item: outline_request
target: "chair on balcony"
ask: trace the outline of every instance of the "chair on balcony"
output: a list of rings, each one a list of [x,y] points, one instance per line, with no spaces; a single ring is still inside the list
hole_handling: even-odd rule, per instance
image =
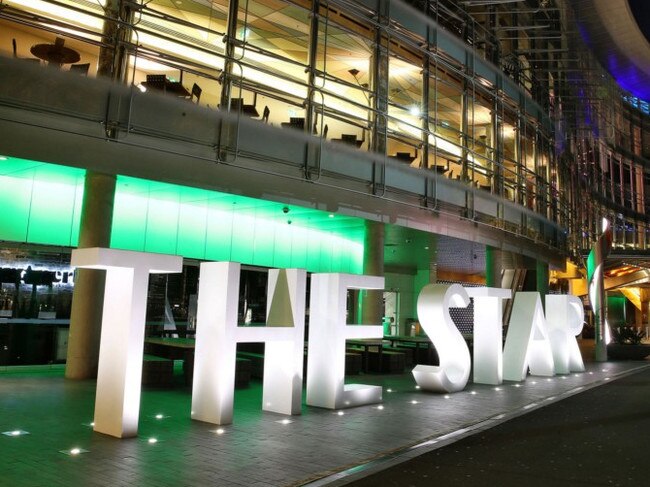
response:
[[[200,87],[197,83],[194,83],[192,87],[190,99],[193,103],[194,99],[196,99],[196,104],[199,104],[200,98],[202,93],[202,89]]]
[[[19,58],[17,54],[17,45],[16,40],[14,37],[12,40],[12,44],[13,56],[14,58],[40,65],[41,60],[40,59],[35,57],[31,58]]]
[[[71,65],[69,71],[80,75],[87,76],[89,70],[90,64],[91,63],[84,63],[82,64],[75,64]]]

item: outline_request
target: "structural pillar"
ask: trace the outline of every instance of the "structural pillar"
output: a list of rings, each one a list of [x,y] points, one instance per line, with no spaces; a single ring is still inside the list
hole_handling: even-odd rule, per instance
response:
[[[99,357],[99,348],[103,307],[105,272],[97,270],[77,269],[71,311],[66,370],[65,377],[71,379],[87,379],[96,377]],[[84,194],[81,213],[78,247],[110,247],[110,241],[114,200],[116,184],[116,175],[87,170],[84,183]],[[133,11],[130,3],[119,0],[107,0],[104,8],[106,19],[103,27],[102,42],[98,62],[98,75],[118,82],[127,79],[128,48],[133,20]],[[110,138],[117,136],[114,129],[107,123],[106,136]]]
[[[66,371],[66,379],[86,379],[96,377],[99,354],[99,347],[103,306],[105,272],[100,270],[78,269],[76,273],[71,312]],[[109,247],[116,182],[116,176],[98,173],[88,170],[85,179],[78,248]]]
[[[234,77],[233,72],[235,53],[235,49],[237,42],[238,12],[239,6],[239,0],[230,0],[229,5],[227,19],[227,30],[225,38],[224,55],[224,65],[222,73],[222,88],[220,102],[221,109],[230,109],[230,102],[232,87],[232,82]]]
[[[364,250],[363,275],[384,276],[384,252],[385,228],[383,222],[365,221],[365,227]],[[365,290],[361,292],[361,323],[366,324],[381,325],[384,313],[383,306],[383,290]]]

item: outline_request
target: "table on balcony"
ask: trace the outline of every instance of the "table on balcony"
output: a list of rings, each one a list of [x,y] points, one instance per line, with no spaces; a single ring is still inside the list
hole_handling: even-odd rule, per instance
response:
[[[63,64],[72,64],[78,62],[80,59],[80,54],[73,49],[64,46],[65,41],[63,38],[57,37],[53,44],[45,43],[33,45],[30,49],[31,54],[40,59],[48,62],[49,65],[59,67]]]
[[[282,122],[281,125],[284,128],[290,128],[300,130],[304,130],[305,126],[305,118],[303,117],[291,117],[289,122]]]
[[[364,141],[363,139],[358,139],[357,134],[342,134],[340,139],[330,139],[334,142],[350,145],[355,147],[360,148]]]
[[[235,113],[240,110],[243,115],[253,118],[258,118],[260,115],[256,108],[256,104],[245,104],[243,98],[232,98],[230,102],[230,110]]]
[[[183,98],[190,98],[191,94],[179,81],[174,81],[170,79],[165,75],[147,75],[147,81],[140,83],[148,90],[159,91],[164,93]]]
[[[398,152],[395,154],[393,154],[389,156],[391,158],[398,161],[403,162],[412,163],[417,157],[417,153],[414,155],[408,152]]]

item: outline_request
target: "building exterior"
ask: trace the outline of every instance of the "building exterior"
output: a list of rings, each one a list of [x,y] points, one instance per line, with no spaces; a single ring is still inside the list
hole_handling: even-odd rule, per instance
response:
[[[71,303],[66,263],[71,247],[103,246],[184,255],[188,265],[181,278],[151,283],[151,320],[165,320],[165,315],[191,322],[197,260],[236,260],[250,267],[240,312],[244,321],[264,320],[252,290],[262,285],[254,272],[273,267],[386,275],[387,293],[364,296],[349,312],[371,322],[393,316],[394,332],[410,333],[417,293],[425,283],[446,280],[546,291],[550,283],[581,295],[581,258],[599,235],[603,216],[613,223],[615,248],[634,272],[641,271],[649,240],[647,187],[650,152],[647,102],[627,90],[598,63],[599,48],[588,49],[591,20],[578,18],[569,1],[506,1],[267,0],[37,1],[5,0],[0,3],[0,48],[3,77],[0,81],[0,175],[2,179],[3,309],[7,318],[36,318],[43,311],[65,320],[72,313],[70,349],[80,377],[92,374],[102,289],[101,277],[86,270],[75,275],[77,299]],[[56,275],[29,281],[15,271],[27,257]],[[648,298],[639,290],[638,308],[647,309]],[[647,323],[647,312],[636,321]]]

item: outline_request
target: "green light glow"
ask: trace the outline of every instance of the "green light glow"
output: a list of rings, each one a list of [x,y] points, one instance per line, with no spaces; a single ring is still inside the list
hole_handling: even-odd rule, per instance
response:
[[[3,209],[0,219],[0,239],[14,241],[67,246],[76,246],[78,239],[78,223],[82,199],[84,171],[77,169],[11,158],[0,160],[0,205]]]
[[[116,189],[111,246],[115,248],[182,255],[186,257],[209,260],[232,260],[247,264],[281,268],[298,267],[314,272],[342,272],[361,273],[363,257],[363,219],[338,216],[334,219],[326,212],[292,206],[288,214],[283,212],[284,204],[223,193],[127,177],[119,175]],[[0,217],[0,239],[15,241],[75,247],[78,240],[80,210],[83,197],[84,170],[43,163],[9,158],[0,161],[0,203],[4,209]]]

